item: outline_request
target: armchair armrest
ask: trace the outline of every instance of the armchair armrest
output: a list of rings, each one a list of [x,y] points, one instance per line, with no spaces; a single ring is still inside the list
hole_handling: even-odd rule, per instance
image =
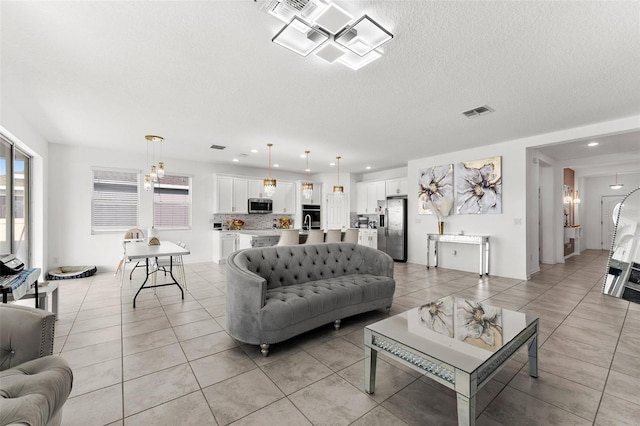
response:
[[[254,340],[260,333],[260,328],[258,316],[261,309],[265,304],[267,285],[266,279],[243,268],[242,261],[237,257],[243,255],[243,250],[231,254],[227,260],[226,273],[227,278],[226,295],[226,318],[227,332],[233,337],[245,343],[260,344]]]
[[[55,314],[42,310],[24,306],[7,304],[0,304],[0,371],[8,369],[30,360],[53,354]]]

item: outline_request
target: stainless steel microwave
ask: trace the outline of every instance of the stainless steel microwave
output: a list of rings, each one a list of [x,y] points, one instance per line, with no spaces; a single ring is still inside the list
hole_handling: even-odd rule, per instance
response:
[[[272,200],[267,198],[250,198],[248,201],[248,214],[265,214],[272,213],[273,209]]]

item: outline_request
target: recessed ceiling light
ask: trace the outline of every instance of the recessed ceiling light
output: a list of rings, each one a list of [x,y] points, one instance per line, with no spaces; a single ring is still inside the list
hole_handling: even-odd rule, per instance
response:
[[[300,154],[300,158],[306,158],[306,154]]]
[[[600,145],[599,144],[599,142],[591,142],[587,144],[588,147],[592,147]]]
[[[233,158],[232,161],[235,162],[239,162],[239,159],[237,158]]]
[[[309,172],[312,170],[308,168],[307,169],[306,167],[305,172]]]
[[[252,149],[251,152],[254,153],[258,153],[258,150],[256,149]]]
[[[366,166],[366,170],[370,170],[371,168],[371,166]]]
[[[332,162],[328,164],[331,166],[335,166],[335,164],[336,163]]]
[[[273,167],[277,168],[278,166],[279,168],[279,164],[273,164]]]

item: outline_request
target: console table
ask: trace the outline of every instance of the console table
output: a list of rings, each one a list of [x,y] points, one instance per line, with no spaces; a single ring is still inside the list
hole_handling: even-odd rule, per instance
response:
[[[430,269],[430,254],[431,242],[434,241],[434,267],[438,267],[438,246],[440,242],[463,244],[480,245],[479,256],[479,275],[483,276],[484,274],[489,275],[490,256],[490,249],[489,236],[441,234],[427,234],[427,261],[426,268]]]

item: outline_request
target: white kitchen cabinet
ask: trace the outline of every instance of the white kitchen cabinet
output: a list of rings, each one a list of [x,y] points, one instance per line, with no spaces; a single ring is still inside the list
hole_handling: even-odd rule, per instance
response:
[[[231,213],[248,213],[247,179],[236,177],[220,175],[214,175],[214,213],[222,213],[226,214]]]
[[[273,214],[286,214],[291,215],[295,214],[296,206],[296,193],[295,184],[292,182],[277,181],[276,191],[272,197],[273,203]]]
[[[408,195],[408,178],[400,178],[398,179],[392,179],[386,181],[386,197],[401,195]]]
[[[357,191],[357,213],[362,214],[375,214],[378,206],[378,200],[386,200],[386,185],[385,181],[375,181],[373,182],[363,182],[357,183],[356,189]]]
[[[358,244],[376,249],[377,249],[377,229],[360,228],[358,238]]]
[[[300,204],[321,204],[322,200],[322,183],[313,182],[313,191],[310,199],[306,199],[302,193],[302,183],[307,182],[303,181],[298,183],[299,191],[297,192],[299,201],[300,199]]]
[[[248,198],[270,198],[264,192],[264,183],[263,179],[248,179]],[[280,187],[280,182],[277,182],[277,186]]]
[[[242,250],[245,249],[250,248],[252,247],[251,242],[253,238],[253,235],[240,233],[238,235],[238,250]]]
[[[213,231],[213,262],[218,264],[225,263],[229,255],[238,249],[238,233],[231,231]]]

